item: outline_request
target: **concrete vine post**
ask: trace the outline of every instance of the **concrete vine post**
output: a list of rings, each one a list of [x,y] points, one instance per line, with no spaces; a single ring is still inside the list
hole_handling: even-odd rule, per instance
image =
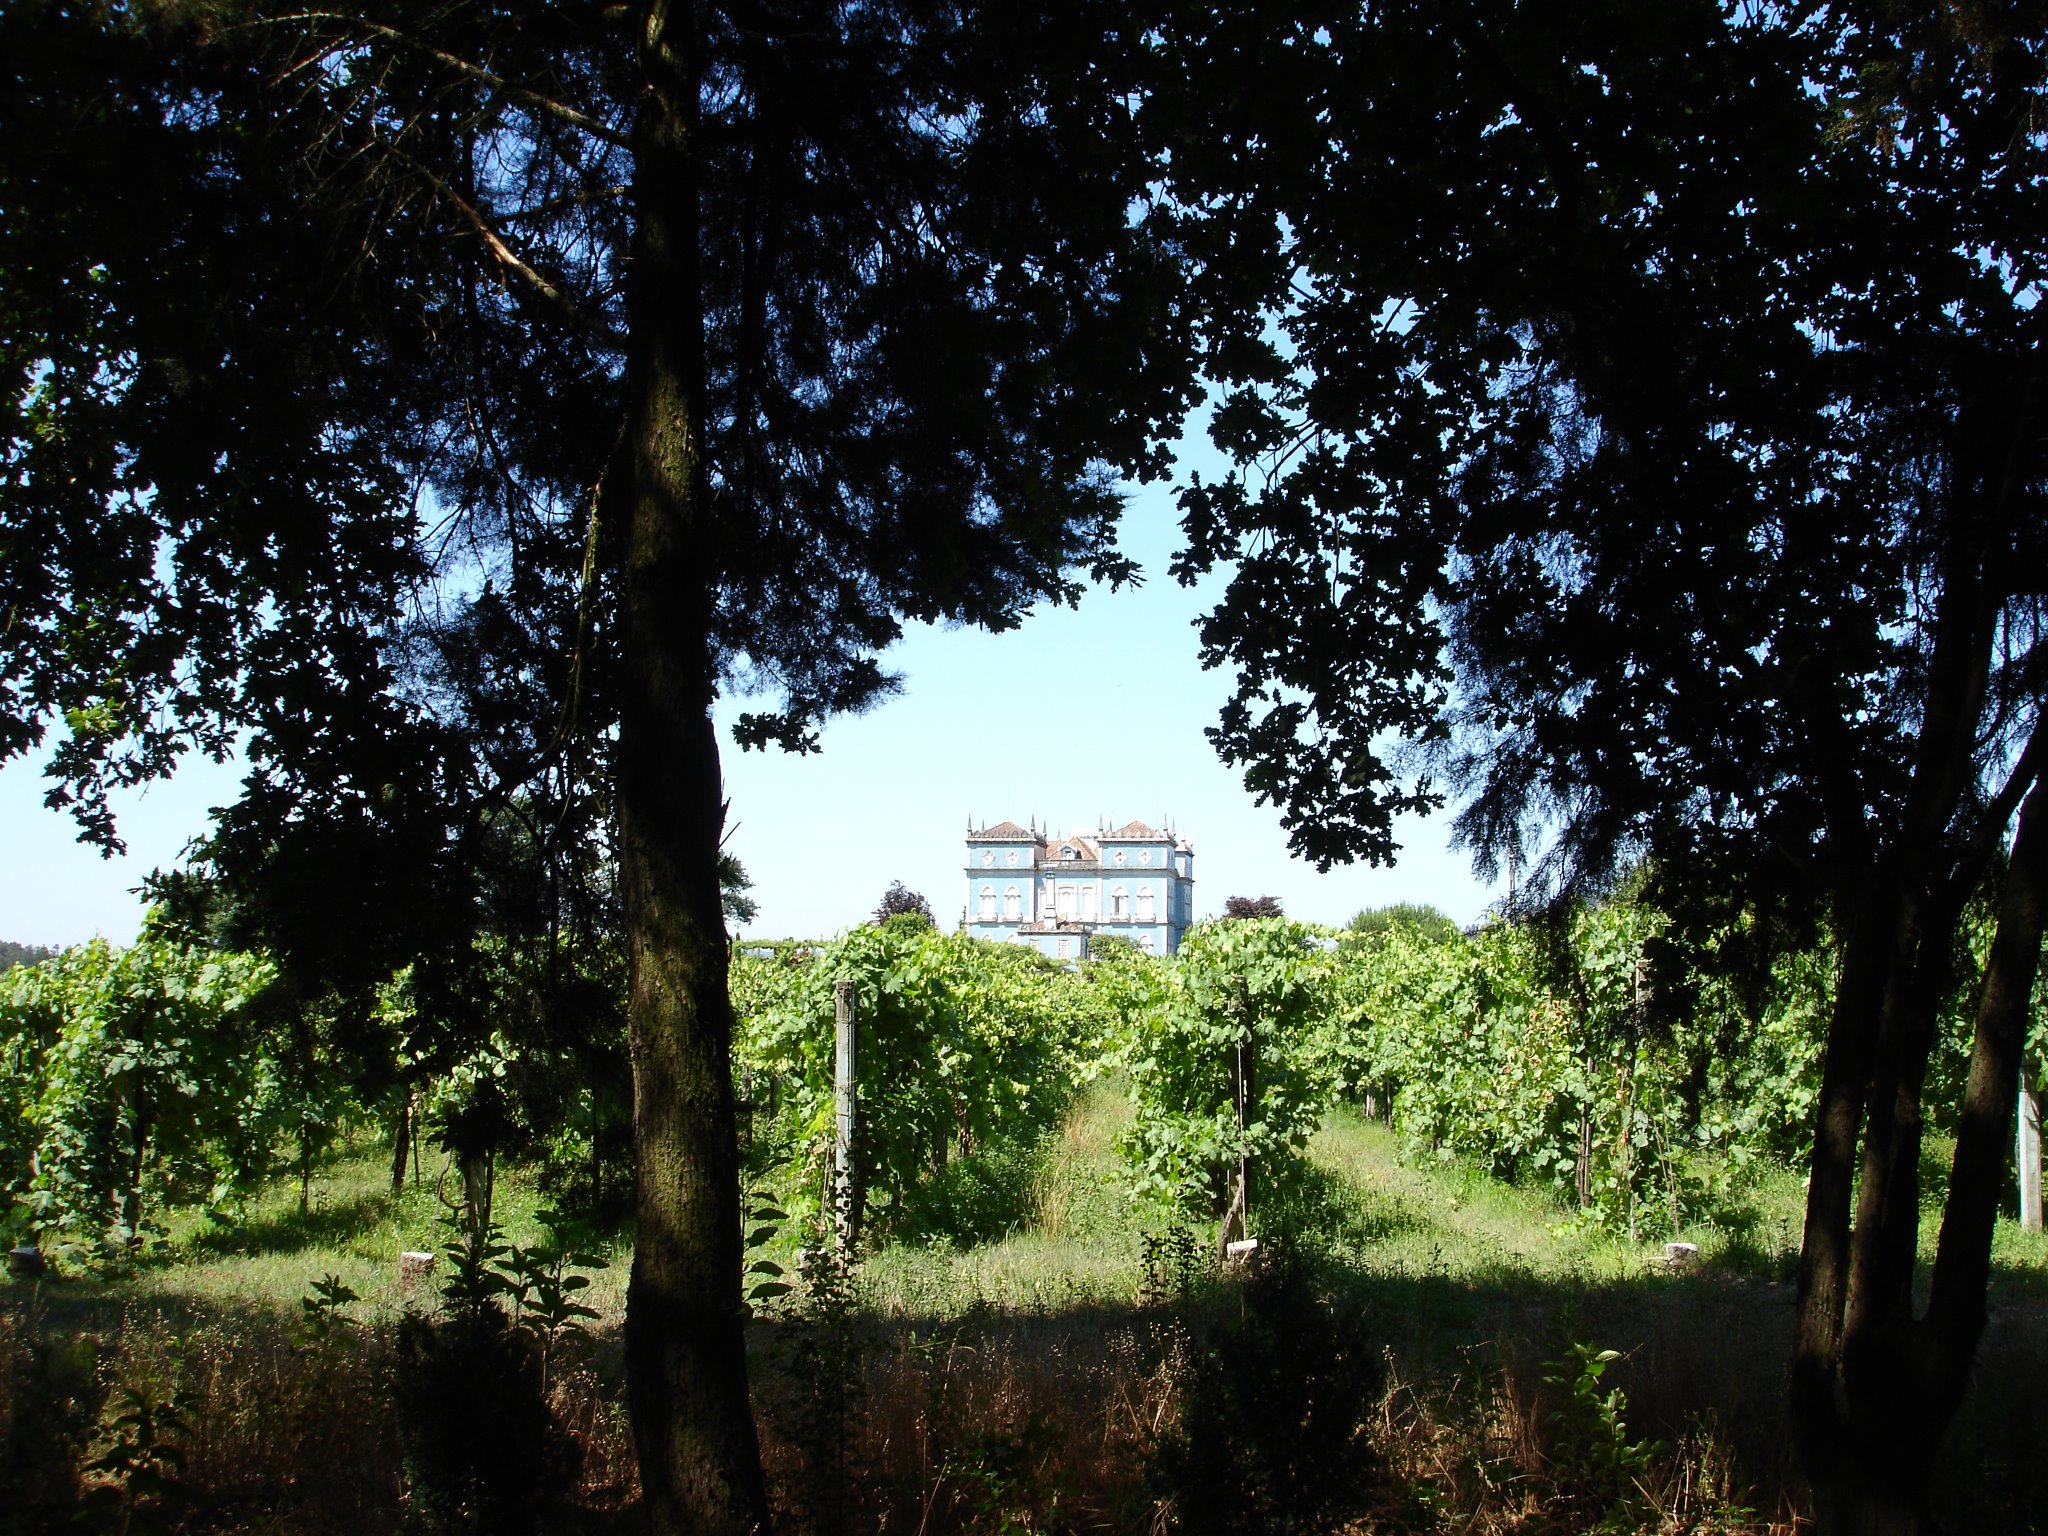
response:
[[[2024,1062],[2018,1095],[2016,1145],[2017,1178],[2019,1195],[2019,1218],[2022,1230],[2041,1230],[2043,1223],[2042,1180],[2041,1104],[2033,1062]]]
[[[856,1006],[854,982],[844,978],[835,983],[835,1066],[834,1070],[835,1132],[832,1165],[833,1190],[832,1194],[837,1234],[842,1256],[850,1246],[854,1229],[855,1215],[849,1201],[855,1183],[853,1163],[856,1095]]]

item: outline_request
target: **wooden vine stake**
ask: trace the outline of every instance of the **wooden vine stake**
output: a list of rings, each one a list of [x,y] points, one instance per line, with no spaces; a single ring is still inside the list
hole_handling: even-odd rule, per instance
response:
[[[845,979],[835,982],[835,1074],[834,1078],[835,1132],[832,1163],[833,1201],[839,1245],[842,1256],[851,1244],[853,1217],[850,1195],[854,1185],[853,1162],[856,1091],[856,1019],[854,982]]]
[[[1258,1240],[1249,1231],[1248,1151],[1246,1136],[1253,1091],[1251,1075],[1247,1065],[1245,1047],[1251,1035],[1251,1012],[1248,991],[1244,978],[1238,977],[1240,1028],[1237,1044],[1233,1087],[1239,1136],[1239,1165],[1233,1194],[1219,1230],[1217,1259],[1224,1261],[1246,1258],[1258,1248]],[[1234,1241],[1231,1236],[1233,1225],[1239,1234]]]

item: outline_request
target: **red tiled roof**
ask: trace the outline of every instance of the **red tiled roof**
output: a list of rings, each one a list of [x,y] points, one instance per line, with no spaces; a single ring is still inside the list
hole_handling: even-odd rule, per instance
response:
[[[970,839],[991,839],[1033,841],[1037,840],[1033,833],[1011,821],[1006,820],[994,826],[969,833]]]
[[[1140,821],[1133,821],[1118,829],[1104,834],[1105,839],[1124,840],[1167,840],[1165,834]]]

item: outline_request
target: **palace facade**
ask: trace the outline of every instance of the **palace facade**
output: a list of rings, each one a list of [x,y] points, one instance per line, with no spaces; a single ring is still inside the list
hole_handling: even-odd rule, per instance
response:
[[[1186,838],[1134,821],[1113,830],[1053,837],[1036,828],[1005,821],[967,832],[967,933],[988,939],[1026,943],[1055,958],[1079,959],[1086,955],[1089,936],[1099,932],[1125,935],[1148,953],[1173,954],[1193,917],[1193,850]]]

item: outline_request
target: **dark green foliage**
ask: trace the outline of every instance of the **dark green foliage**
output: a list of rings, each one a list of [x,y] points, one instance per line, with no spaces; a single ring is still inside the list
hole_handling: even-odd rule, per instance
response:
[[[96,1416],[99,1395],[93,1339],[71,1335],[50,1336],[38,1307],[33,1305],[0,1314],[0,1491],[0,1532],[8,1536],[42,1536],[61,1527],[76,1508],[79,1490],[77,1470]]]
[[[368,1000],[408,963],[435,1064],[478,1047],[503,1023],[558,1047],[594,1020],[563,997],[616,920],[632,953],[642,1161],[702,1182],[638,1181],[639,1286],[719,1287],[688,1298],[705,1344],[642,1307],[630,1350],[641,1445],[702,1449],[643,1470],[653,1523],[747,1527],[761,1516],[734,1287],[739,1264],[683,1264],[684,1248],[738,1243],[729,1100],[710,1089],[730,1070],[718,858],[724,808],[708,703],[716,693],[768,696],[736,726],[742,744],[814,745],[817,722],[895,687],[878,658],[911,620],[1013,627],[1031,608],[1134,573],[1113,537],[1125,478],[1157,479],[1194,390],[1176,244],[1141,211],[1159,158],[1136,110],[1153,58],[1123,5],[766,7],[416,2],[316,9],[260,2],[246,7],[22,4],[0,11],[0,50],[12,63],[1,144],[0,426],[0,759],[33,750],[57,719],[56,767],[90,834],[112,841],[105,788],[161,773],[180,752],[245,746],[252,773],[210,850],[215,873],[278,956],[292,1017],[325,1019],[297,1058],[393,1064],[398,1042]],[[617,826],[619,880],[587,881]],[[702,1393],[672,1380],[689,1357],[717,1380]],[[500,837],[524,842],[509,880],[495,879]],[[709,1108],[664,1118],[679,1082]],[[587,1034],[624,1059],[617,1028]]]
[[[466,1234],[458,1228],[445,1251],[448,1267],[439,1316],[408,1311],[397,1328],[394,1400],[407,1484],[406,1530],[427,1535],[515,1536],[545,1530],[574,1487],[579,1452],[552,1412],[546,1392],[550,1354],[559,1337],[591,1313],[570,1298],[576,1277],[567,1275],[560,1244],[531,1252],[499,1243],[494,1228]],[[510,1296],[519,1308],[519,1324],[507,1315],[500,1298]]]
[[[1156,1449],[1154,1473],[1161,1496],[1171,1498],[1176,1528],[1190,1536],[1289,1536],[1337,1529],[1370,1503],[1378,1465],[1364,1425],[1383,1376],[1383,1361],[1357,1315],[1321,1292],[1307,1263],[1269,1244],[1249,1263],[1243,1282],[1241,1315],[1227,1315],[1208,1331],[1187,1382],[1178,1424]]]
[[[330,1274],[309,1283],[309,1293],[301,1298],[301,1336],[308,1344],[325,1345],[344,1337],[355,1321],[345,1315],[346,1308],[361,1297],[335,1274]]]
[[[408,1313],[397,1331],[394,1395],[407,1484],[406,1529],[411,1532],[517,1536],[546,1529],[548,1514],[565,1500],[575,1479],[574,1450],[540,1391],[541,1350],[531,1336],[513,1328],[499,1307],[454,1305],[439,1319]]]
[[[1226,898],[1222,917],[1226,920],[1238,920],[1284,916],[1279,898],[1268,895],[1258,897],[1233,896]]]
[[[100,1446],[80,1467],[88,1483],[76,1517],[87,1529],[108,1536],[168,1536],[200,1502],[185,1481],[186,1458],[180,1443],[193,1432],[178,1398],[163,1399],[153,1388],[120,1386],[112,1392],[112,1414],[102,1422]]]
[[[899,1213],[892,1225],[892,1235],[905,1239],[938,1238],[964,1247],[998,1240],[1029,1222],[1033,1191],[1046,1166],[1049,1145],[1047,1138],[1006,1137],[977,1148],[964,1157],[954,1157],[904,1193]]]
[[[919,919],[924,926],[935,927],[936,921],[928,902],[921,894],[906,887],[899,881],[893,881],[883,896],[874,914],[873,921],[879,925],[898,918]]]
[[[1079,1512],[1062,1507],[1070,1498],[1057,1458],[1060,1427],[1033,1413],[1017,1426],[970,1432],[951,1448],[938,1469],[942,1487],[948,1488],[968,1530],[998,1533],[1002,1536],[1069,1536],[1082,1530]]]
[[[758,914],[758,902],[746,893],[753,889],[754,883],[737,857],[722,851],[717,862],[723,908],[728,925],[736,927],[753,922]]]
[[[1186,1215],[1176,1209],[1170,1211],[1164,1227],[1142,1233],[1140,1244],[1140,1305],[1151,1307],[1175,1306],[1184,1313],[1191,1302],[1202,1257]]]
[[[0,973],[19,965],[37,965],[48,959],[54,958],[58,951],[52,947],[0,940]]]
[[[772,1192],[764,1188],[747,1189],[743,1203],[745,1234],[742,1248],[747,1262],[742,1277],[742,1292],[746,1306],[757,1312],[794,1290],[784,1267],[761,1252],[774,1240],[790,1217],[777,1202]]]
[[[1411,929],[1432,940],[1447,941],[1461,936],[1455,921],[1430,904],[1396,903],[1386,906],[1363,909],[1356,914],[1347,926],[1351,932],[1365,936],[1379,935],[1397,927]]]
[[[802,1291],[789,1329],[777,1339],[789,1352],[792,1374],[801,1387],[783,1429],[802,1455],[802,1505],[810,1514],[809,1528],[820,1536],[842,1536],[852,1528],[862,1491],[858,1469],[851,1456],[864,1387],[862,1344],[855,1309],[856,1257],[850,1245],[842,1246],[838,1230],[850,1195],[841,1182],[833,1197],[811,1222],[801,1264]]]
[[[1646,1507],[1646,1482],[1653,1463],[1671,1448],[1659,1442],[1631,1440],[1625,1424],[1626,1398],[1619,1387],[1601,1388],[1607,1368],[1622,1357],[1620,1352],[1575,1339],[1567,1341],[1562,1357],[1546,1364],[1543,1380],[1557,1394],[1548,1415],[1550,1475],[1559,1492],[1581,1517],[1579,1528],[1618,1532],[1639,1530]]]
[[[1281,813],[1295,850],[1319,863],[1391,857],[1396,816],[1460,797],[1457,831],[1486,877],[1515,860],[1520,903],[1566,905],[1646,868],[1643,895],[1698,931],[1742,911],[1832,925],[1840,960],[1815,1111],[1792,1392],[1822,1530],[1918,1528],[1941,1429],[1964,1398],[1977,1339],[2048,886],[2048,433],[2043,433],[2043,274],[2048,272],[2048,15],[2040,7],[1788,6],[1397,0],[1314,11],[1196,10],[1168,30],[1186,146],[1172,170],[1189,244],[1209,262],[1208,359],[1221,387],[1211,433],[1233,471],[1184,490],[1185,579],[1226,566],[1231,585],[1203,627],[1204,657],[1238,682],[1211,739]],[[1996,891],[2000,934],[1971,1026],[1970,1066],[1931,1288],[1919,1286],[1922,1103],[1966,904]]]

